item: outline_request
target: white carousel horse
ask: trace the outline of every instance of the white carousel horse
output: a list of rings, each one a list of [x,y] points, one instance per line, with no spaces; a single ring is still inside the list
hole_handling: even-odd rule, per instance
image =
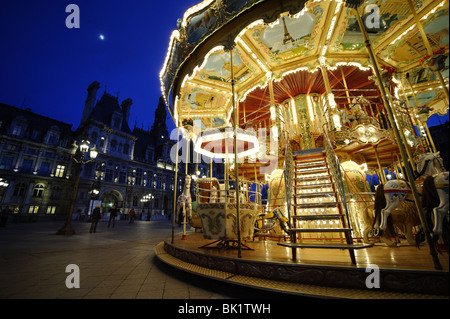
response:
[[[436,153],[427,153],[420,158],[417,166],[417,170],[426,177],[424,181],[422,196],[422,204],[426,210],[427,218],[429,222],[433,222],[434,226],[432,233],[435,240],[437,240],[443,233],[443,226],[445,218],[449,211],[449,172],[444,169],[443,161],[438,152]]]
[[[217,188],[216,186],[212,186],[211,189],[209,203],[214,203],[218,202],[218,193]]]
[[[358,97],[353,98],[352,103],[350,106],[351,115],[348,115],[350,120],[352,120],[352,118],[357,121],[357,124],[376,124],[376,121],[366,113],[366,108],[370,107],[370,103],[367,99],[362,96]]]
[[[191,176],[187,175],[185,179],[184,189],[183,190],[182,194],[180,194],[177,200],[177,212],[176,216],[178,217],[178,224],[180,225],[184,220],[184,219],[186,212],[187,207],[189,211],[188,219],[191,219],[192,205],[192,201],[190,192]]]
[[[444,217],[448,211],[448,172],[444,171],[443,161],[439,153],[427,153],[422,155],[419,159],[417,167],[420,176],[424,175],[433,178],[434,184],[438,192],[440,202],[438,207],[433,209],[434,219],[434,224],[433,233],[435,237],[442,234],[442,225]],[[374,235],[381,235],[386,228],[387,223],[387,219],[392,211],[400,205],[404,200],[412,200],[411,189],[408,183],[403,180],[390,180],[385,185],[380,184],[377,189],[375,197],[374,222]],[[425,184],[423,192],[426,192]]]
[[[237,202],[236,201],[236,191],[233,189],[231,189],[227,192],[229,193],[228,198],[228,202],[231,203]],[[242,190],[239,193],[239,198],[240,204],[246,202],[245,197],[245,196]]]

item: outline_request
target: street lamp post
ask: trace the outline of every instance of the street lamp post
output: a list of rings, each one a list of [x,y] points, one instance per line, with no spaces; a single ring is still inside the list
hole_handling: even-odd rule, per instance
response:
[[[84,138],[79,145],[74,141],[69,150],[71,157],[76,163],[76,169],[75,176],[74,187],[71,199],[69,210],[64,226],[58,230],[56,234],[61,235],[71,235],[76,234],[72,227],[71,222],[73,211],[78,189],[82,167],[85,164],[94,160],[98,156],[98,151],[95,144],[92,148],[89,148],[90,142],[87,138]],[[89,152],[90,159],[85,160],[85,155]]]
[[[150,208],[150,204],[154,197],[151,193],[148,194],[143,196],[140,201],[144,203],[144,205],[147,204],[147,220],[151,220],[150,219],[148,215],[149,215]]]
[[[4,202],[3,201],[4,193],[8,186],[9,186],[9,182],[6,180],[0,177],[0,203]]]

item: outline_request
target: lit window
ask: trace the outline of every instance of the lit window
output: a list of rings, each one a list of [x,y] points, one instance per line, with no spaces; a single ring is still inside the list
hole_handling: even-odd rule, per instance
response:
[[[57,167],[55,175],[57,177],[62,177],[64,176],[65,166],[63,165],[57,165]]]
[[[33,193],[32,197],[39,197],[39,198],[43,196],[43,193],[45,188],[43,184],[37,184],[34,186]]]
[[[55,214],[56,206],[48,206],[47,209],[47,214],[51,214],[51,215]]]
[[[37,214],[39,209],[39,206],[35,205],[34,206],[30,206],[29,209],[28,213],[31,214]]]

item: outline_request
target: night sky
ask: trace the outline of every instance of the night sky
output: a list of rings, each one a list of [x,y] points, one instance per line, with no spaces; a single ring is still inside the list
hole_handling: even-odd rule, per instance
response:
[[[97,98],[101,97],[106,88],[108,93],[119,96],[119,103],[128,97],[133,99],[129,125],[148,128],[153,124],[154,112],[161,94],[159,76],[166,54],[171,33],[176,27],[177,19],[182,17],[186,10],[202,0],[71,0],[65,1],[57,0],[2,0],[0,6],[0,102],[23,108],[29,108],[34,112],[71,124],[74,128],[78,127],[87,93],[86,88],[94,81],[99,81],[101,85]],[[80,28],[67,29],[66,24],[66,6],[72,3],[77,4],[80,10]],[[167,122],[169,129],[173,129],[173,123],[170,118]],[[435,119],[431,125],[440,123]]]
[[[176,27],[177,19],[182,18],[186,9],[202,1],[198,0],[70,0],[66,1],[56,0],[0,0],[0,102],[23,108],[30,108],[33,112],[71,124],[76,128],[79,124],[86,97],[88,85],[94,81],[100,82],[101,87],[97,94],[98,100],[107,86],[107,92],[115,96],[119,95],[119,103],[128,97],[133,99],[129,124],[132,130],[137,120],[137,126],[147,128],[153,124],[154,112],[161,96],[159,73],[163,65],[169,43],[170,35]],[[71,14],[66,12],[66,6],[72,3],[77,4],[80,10],[80,28],[67,29],[66,18]],[[171,118],[166,124],[173,126]]]

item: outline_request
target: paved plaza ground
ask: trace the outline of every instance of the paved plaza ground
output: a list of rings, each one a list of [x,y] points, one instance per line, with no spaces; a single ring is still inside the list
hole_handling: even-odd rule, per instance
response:
[[[217,299],[244,298],[271,298],[277,295],[269,292],[231,285],[192,275],[174,269],[155,258],[153,248],[157,244],[170,237],[172,232],[171,223],[165,219],[158,221],[136,221],[132,225],[126,221],[116,221],[115,227],[107,228],[107,222],[100,222],[96,233],[89,233],[90,223],[77,221],[72,224],[76,234],[69,236],[55,235],[56,231],[62,226],[63,222],[10,223],[0,229],[0,299],[54,299],[58,298],[95,299]],[[66,267],[72,264],[78,265],[80,276],[80,287],[68,289],[65,280],[74,273],[70,270],[66,273]],[[178,226],[175,230],[177,236],[181,236]]]

